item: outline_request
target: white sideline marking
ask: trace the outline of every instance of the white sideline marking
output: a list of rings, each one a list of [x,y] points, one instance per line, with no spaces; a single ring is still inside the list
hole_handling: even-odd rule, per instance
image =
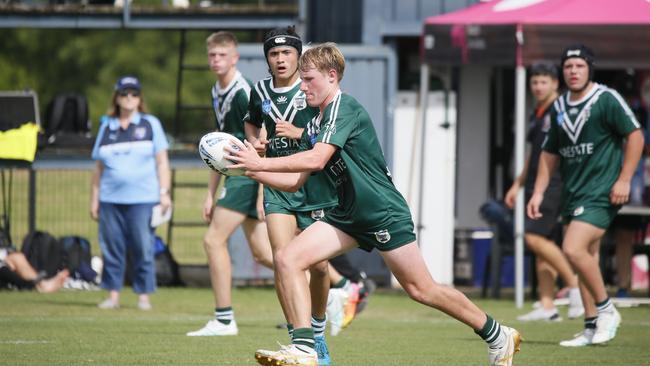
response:
[[[44,344],[51,343],[50,341],[40,340],[3,340],[5,341],[0,341],[0,344],[17,344],[15,345],[22,344]]]

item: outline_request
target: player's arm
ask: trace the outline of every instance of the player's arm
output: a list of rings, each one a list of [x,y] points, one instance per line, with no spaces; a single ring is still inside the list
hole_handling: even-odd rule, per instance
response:
[[[510,208],[513,208],[516,200],[516,197],[518,193],[520,188],[525,184],[530,162],[530,153],[529,153],[524,163],[524,166],[520,174],[515,178],[504,199],[505,204]]]
[[[276,121],[276,132],[277,136],[290,138],[294,139],[299,140],[302,136],[304,129],[296,126],[289,122],[278,118]]]
[[[268,186],[277,190],[288,192],[296,192],[301,187],[302,187],[309,177],[310,172],[292,173],[264,172],[260,171],[247,171],[245,175],[259,182],[263,185]]]
[[[246,142],[247,149],[236,151],[228,146],[225,148],[228,153],[227,159],[237,162],[235,165],[229,166],[229,168],[243,168],[249,171],[284,172],[310,172],[323,170],[325,166],[337,149],[335,145],[319,142],[310,150],[299,152],[290,156],[271,158],[262,158],[257,155],[251,143]]]
[[[624,147],[624,158],[622,168],[617,179],[610,192],[610,202],[615,205],[621,205],[625,203],[629,200],[629,196],[631,181],[639,161],[644,148],[644,137],[642,132],[640,129],[636,129],[627,135],[627,140]]]
[[[266,128],[263,123],[260,128],[251,122],[247,121],[244,124],[245,132],[247,141],[251,142],[255,149],[258,153],[258,155],[263,156],[266,151],[266,145],[268,144]]]
[[[559,156],[542,150],[539,160],[537,176],[532,196],[527,205],[527,213],[530,218],[535,219],[543,217],[539,210],[542,200],[543,202],[544,193],[549,184],[550,178],[556,167],[559,161]]]

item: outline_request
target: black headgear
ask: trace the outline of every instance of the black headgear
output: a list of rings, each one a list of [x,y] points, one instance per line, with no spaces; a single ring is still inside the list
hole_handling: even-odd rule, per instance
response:
[[[264,46],[263,44],[265,58],[268,56],[268,51],[274,47],[285,46],[289,46],[295,48],[297,51],[299,57],[302,51],[302,42],[300,37],[296,34],[290,34],[285,28],[282,32],[276,31],[272,31],[267,34],[264,40]]]
[[[575,44],[568,47],[563,51],[561,59],[561,67],[563,67],[566,60],[570,58],[581,58],[585,60],[589,67],[589,80],[593,80],[594,69],[594,65],[595,57],[593,51],[589,48],[582,44]]]

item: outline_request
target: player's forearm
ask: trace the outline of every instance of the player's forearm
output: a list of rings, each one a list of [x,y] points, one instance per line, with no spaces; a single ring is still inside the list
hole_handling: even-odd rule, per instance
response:
[[[261,183],[260,186],[265,185],[274,189],[287,192],[295,192],[303,185],[306,180],[301,173],[288,173],[266,172],[255,172],[248,175],[252,178]],[[308,176],[309,173],[302,173]]]
[[[246,139],[251,142],[256,140],[259,139],[260,132],[260,128],[253,124],[249,122],[245,122],[244,125]]]
[[[309,150],[307,151],[299,152],[290,156],[271,158],[263,158],[261,171],[272,172],[283,172],[290,173],[309,172],[322,170],[324,168],[324,164],[318,153],[313,150]]]
[[[215,194],[219,184],[220,179],[223,176],[215,171],[211,171],[210,174],[208,182],[208,194],[213,198]]]
[[[618,180],[623,181],[630,182],[633,176],[644,149],[644,139],[642,131],[638,129],[628,135],[624,150],[624,158],[622,168]]]
[[[544,151],[541,155],[538,166],[538,170],[534,188],[534,194],[543,194],[548,186],[550,178],[556,167],[559,158],[558,156]]]

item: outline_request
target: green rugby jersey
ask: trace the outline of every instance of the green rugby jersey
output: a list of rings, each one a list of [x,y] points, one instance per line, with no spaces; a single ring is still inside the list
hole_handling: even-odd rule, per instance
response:
[[[394,185],[372,122],[366,110],[352,96],[338,92],[334,99],[314,121],[309,124],[307,133],[312,143],[321,142],[339,147],[326,166],[324,170],[332,180],[337,189],[339,204],[333,209],[326,213],[327,221],[360,231],[371,231],[401,220],[411,220],[411,215],[406,201]]]
[[[310,148],[302,139],[294,139],[276,136],[276,119],[287,121],[300,128],[305,128],[308,122],[318,114],[318,109],[307,106],[305,95],[300,89],[300,78],[290,87],[274,88],[272,76],[256,82],[251,94],[248,113],[243,119],[261,128],[263,123],[266,128],[268,143],[266,153],[267,157],[278,157],[291,155]],[[315,172],[300,189],[294,193],[285,192],[266,187],[264,191],[264,201],[280,205],[285,208],[294,211],[307,211],[334,206],[337,202],[336,195],[324,174]]]
[[[551,127],[543,146],[543,150],[560,156],[560,169],[563,179],[563,215],[571,215],[574,211],[586,206],[599,207],[610,207],[609,193],[619,175],[622,166],[624,138],[640,126],[634,115],[621,96],[614,90],[599,84],[595,84],[588,94],[579,101],[570,102],[568,92],[559,97],[553,104],[551,112]]]
[[[244,125],[242,120],[248,109],[249,99],[252,83],[248,80],[237,70],[234,78],[225,88],[221,89],[217,81],[211,90],[213,105],[213,110],[215,114],[217,125],[219,131],[226,132],[233,135],[242,141],[245,139]]]

